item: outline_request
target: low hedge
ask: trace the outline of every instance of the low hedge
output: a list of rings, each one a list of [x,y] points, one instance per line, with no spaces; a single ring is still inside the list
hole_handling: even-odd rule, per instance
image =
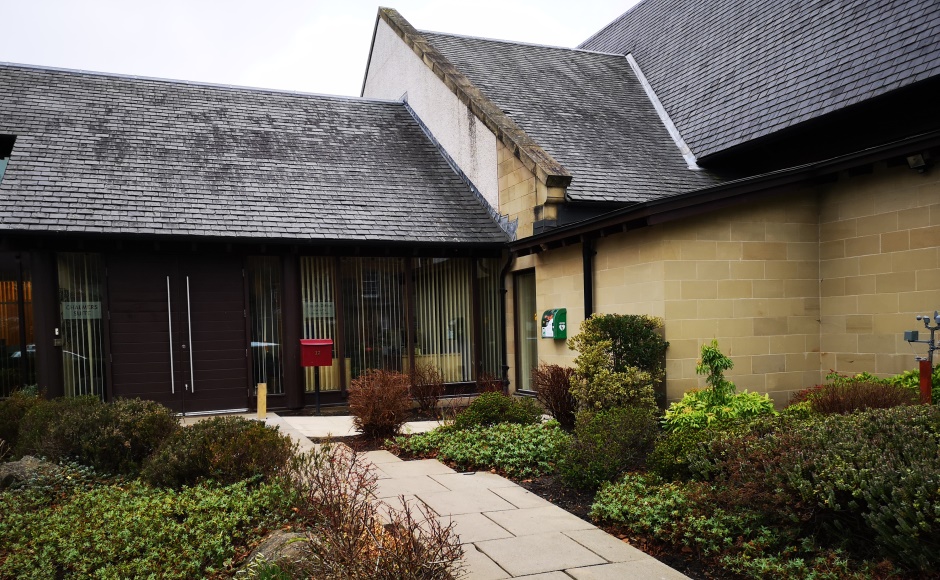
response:
[[[505,395],[499,392],[491,391],[483,393],[476,397],[466,409],[456,416],[454,424],[457,429],[465,429],[489,426],[501,423],[513,423],[523,425],[539,423],[542,414],[542,410],[535,401],[529,398],[520,398]]]

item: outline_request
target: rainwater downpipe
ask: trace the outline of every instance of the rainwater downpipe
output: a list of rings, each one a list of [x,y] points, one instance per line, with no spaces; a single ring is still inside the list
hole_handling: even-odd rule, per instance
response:
[[[594,312],[594,303],[593,299],[594,287],[594,257],[597,253],[594,246],[594,239],[585,237],[582,242],[582,258],[583,280],[584,306],[584,319],[587,320]]]
[[[502,373],[503,393],[509,395],[509,375],[507,330],[506,309],[506,303],[508,291],[506,283],[506,280],[515,258],[515,254],[510,251],[506,262],[501,271],[500,280],[500,290],[502,297],[500,304],[501,336],[503,349],[502,356]]]

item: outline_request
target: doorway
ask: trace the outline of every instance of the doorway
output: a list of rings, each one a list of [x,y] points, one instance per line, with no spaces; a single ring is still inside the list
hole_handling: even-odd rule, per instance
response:
[[[217,411],[242,411],[248,408],[249,388],[248,335],[244,274],[241,259],[229,256],[160,256],[116,255],[109,258],[107,267],[110,339],[110,371],[114,397],[138,397],[157,401],[178,412],[187,414]]]

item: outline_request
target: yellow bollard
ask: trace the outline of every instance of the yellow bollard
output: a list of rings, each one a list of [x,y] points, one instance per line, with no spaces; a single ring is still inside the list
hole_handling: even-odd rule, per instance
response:
[[[257,383],[257,418],[260,420],[266,420],[266,405],[267,387],[266,383]]]

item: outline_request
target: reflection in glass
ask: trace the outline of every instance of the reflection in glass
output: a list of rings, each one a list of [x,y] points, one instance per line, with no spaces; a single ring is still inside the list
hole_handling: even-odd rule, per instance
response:
[[[21,263],[19,257],[12,254],[0,254],[0,397],[8,396],[14,391],[23,387],[36,384],[35,363],[35,346],[33,334],[31,283],[29,269]]]
[[[470,274],[471,261],[467,259],[421,258],[414,261],[415,312],[416,324],[415,363],[419,367],[430,364],[437,368],[445,382],[467,382],[473,380],[472,347],[472,294]],[[407,368],[407,355],[403,361]]]
[[[502,298],[499,259],[478,259],[476,271],[480,293],[480,306],[482,345],[482,372],[496,378],[503,378],[502,361],[503,352],[501,311],[500,304]]]
[[[281,298],[281,263],[279,257],[248,257],[249,302],[251,317],[251,345],[253,376],[253,385],[265,383],[269,394],[283,394],[283,375],[281,351],[283,342],[282,333]]]
[[[102,278],[103,268],[101,256],[97,254],[71,253],[62,253],[57,255],[58,269],[60,320],[62,349],[64,392],[66,396],[95,395],[104,398],[105,374],[103,346],[102,307],[104,301],[102,295]]]
[[[356,378],[368,369],[402,370],[402,358],[407,356],[407,338],[405,333],[404,260],[399,258],[343,258],[340,262],[340,280],[343,296],[345,355],[350,358],[351,378]]]
[[[517,390],[532,390],[532,370],[538,365],[538,339],[539,335],[538,316],[536,302],[535,271],[518,272],[514,277],[515,297],[515,322],[517,359]]]

